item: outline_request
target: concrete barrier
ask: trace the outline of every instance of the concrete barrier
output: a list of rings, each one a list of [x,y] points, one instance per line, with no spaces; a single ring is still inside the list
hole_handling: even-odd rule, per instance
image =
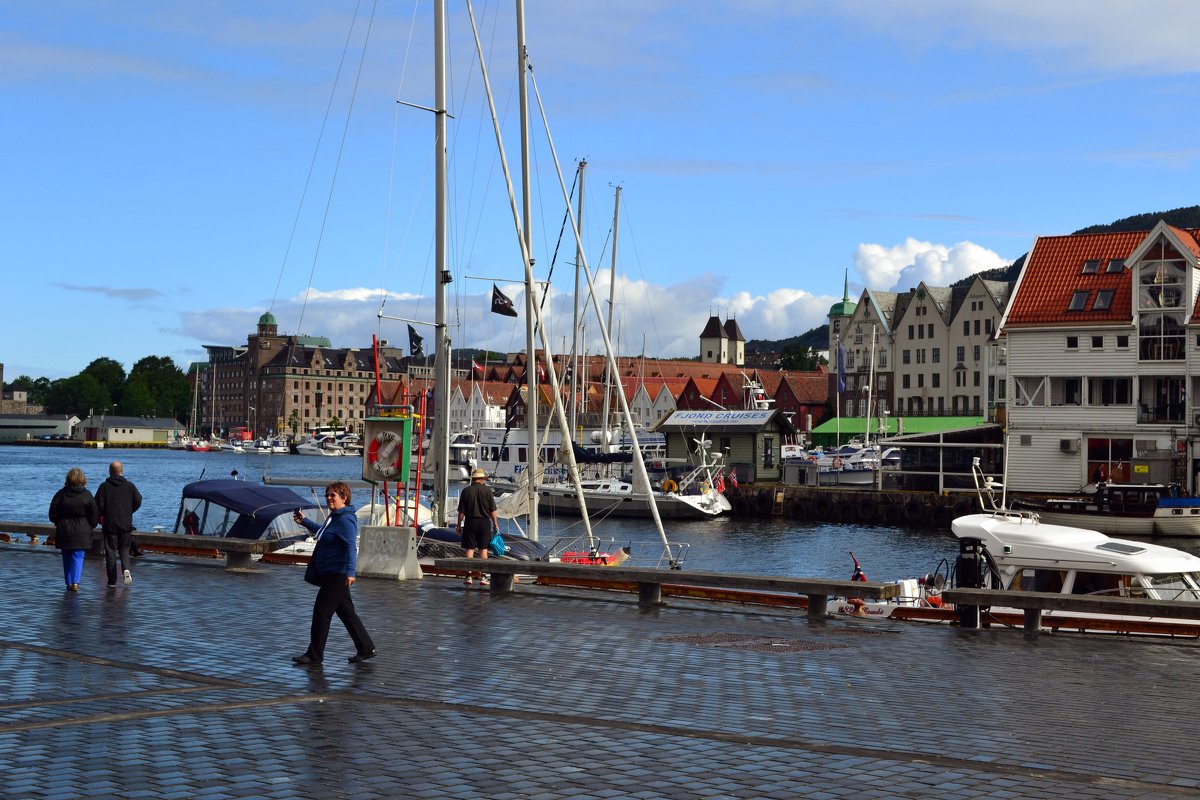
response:
[[[359,548],[356,572],[357,577],[382,578],[401,580],[413,580],[422,578],[422,571],[417,560],[415,531],[412,527],[378,526],[366,526],[360,529]]]

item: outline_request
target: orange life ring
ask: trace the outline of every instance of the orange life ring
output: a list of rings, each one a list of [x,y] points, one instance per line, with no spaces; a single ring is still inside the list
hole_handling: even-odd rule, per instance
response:
[[[380,477],[386,479],[393,479],[400,476],[402,458],[403,454],[400,445],[400,436],[392,431],[383,430],[377,433],[371,442],[367,451],[367,461],[369,469]]]
[[[662,482],[662,491],[666,493],[672,493],[678,491],[678,484],[673,480],[668,478]]]

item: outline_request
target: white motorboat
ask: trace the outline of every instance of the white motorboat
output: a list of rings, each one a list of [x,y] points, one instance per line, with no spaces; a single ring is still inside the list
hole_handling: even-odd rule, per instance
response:
[[[296,446],[296,452],[301,455],[320,456],[341,456],[345,454],[343,449],[338,445],[336,439],[332,436],[322,435],[305,440]]]
[[[951,530],[960,543],[960,556],[953,567],[945,559],[935,572],[922,578],[901,580],[902,594],[897,602],[879,603],[854,599],[833,604],[834,611],[857,616],[944,621],[956,619],[952,608],[941,601],[940,591],[946,584],[969,585],[977,582],[960,573],[975,559],[964,559],[962,553],[978,552],[984,566],[980,582],[989,588],[1017,591],[1055,592],[1067,595],[1098,595],[1200,603],[1200,557],[1162,545],[1110,537],[1095,530],[1043,522],[1037,514],[1008,509],[994,494],[1003,486],[982,477],[977,458],[973,468],[983,510],[954,519]],[[1051,610],[1043,612],[1041,626],[1069,630],[1200,635],[1200,621],[1094,614]],[[994,607],[984,610],[984,622],[1022,627],[1023,610]]]

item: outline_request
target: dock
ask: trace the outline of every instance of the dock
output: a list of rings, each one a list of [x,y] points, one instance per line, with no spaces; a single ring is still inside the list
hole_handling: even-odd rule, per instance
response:
[[[296,667],[289,658],[305,649],[314,592],[298,566],[269,564],[230,572],[218,561],[152,554],[135,562],[133,586],[105,587],[103,559],[88,558],[79,593],[64,592],[58,551],[42,546],[0,543],[0,578],[6,590],[0,640],[0,753],[0,797],[33,800],[74,797],[203,798],[487,798],[494,800],[577,798],[1179,798],[1200,796],[1199,732],[1181,714],[1200,675],[1200,656],[1195,641],[1053,634],[842,618],[810,620],[804,611],[668,598],[664,606],[645,607],[609,593],[521,584],[519,592],[501,595],[446,578],[356,581],[354,600],[380,652],[371,662],[347,664],[353,645],[335,618],[323,667]]]

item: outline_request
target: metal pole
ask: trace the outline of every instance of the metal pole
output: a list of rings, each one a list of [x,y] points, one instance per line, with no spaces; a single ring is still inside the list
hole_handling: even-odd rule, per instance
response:
[[[528,448],[527,494],[529,511],[527,532],[530,539],[538,541],[538,495],[537,466],[540,455],[537,418],[534,323],[535,286],[532,269],[533,258],[529,257],[531,269],[527,271],[525,283],[526,339],[526,374],[528,399],[526,413]],[[526,253],[531,253],[531,201],[528,114],[528,69],[524,14],[524,0],[516,0],[516,10],[521,164],[522,220],[521,233]]]
[[[446,525],[445,507],[448,494],[448,464],[449,460],[448,427],[450,383],[449,341],[446,319],[446,284],[451,280],[447,267],[447,245],[446,222],[448,204],[447,193],[446,79],[445,75],[446,41],[445,0],[434,0],[435,154],[435,224],[436,346],[434,372],[434,421],[433,436],[430,445],[435,467],[433,485],[433,507],[435,523],[440,526]]]

